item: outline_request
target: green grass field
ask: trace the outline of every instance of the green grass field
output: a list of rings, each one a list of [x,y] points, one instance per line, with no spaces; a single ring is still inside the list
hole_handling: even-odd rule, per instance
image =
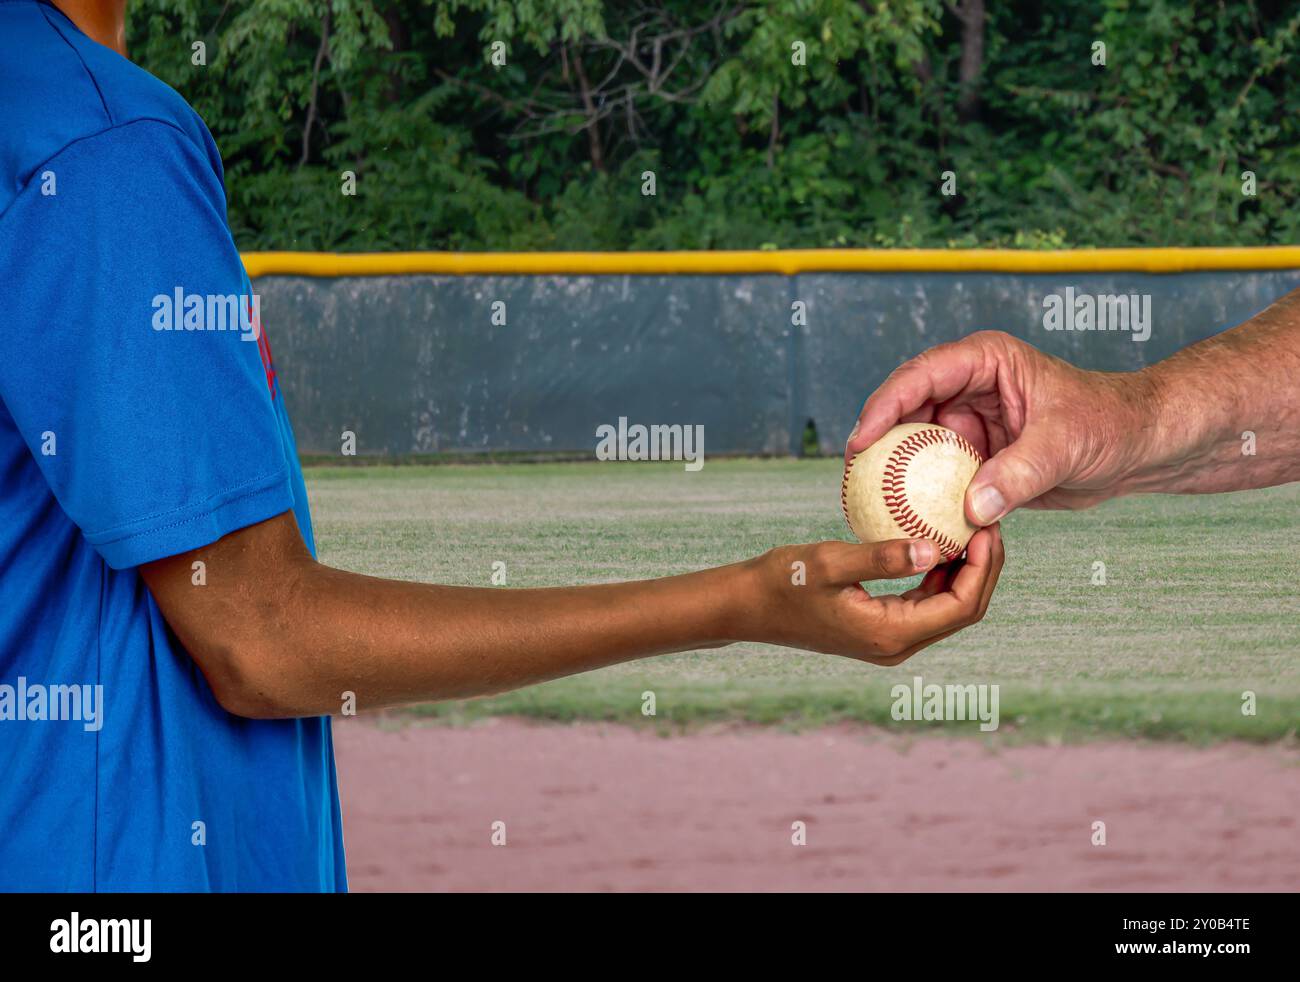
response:
[[[973,723],[899,724],[890,720],[890,687],[918,675],[927,683],[998,683],[1001,687],[1001,739],[1074,740],[1106,735],[1190,740],[1294,741],[1300,713],[1299,485],[1225,496],[1126,498],[1083,513],[1018,511],[1003,526],[1009,558],[986,620],[891,669],[771,646],[748,644],[635,662],[488,699],[415,708],[419,712],[455,721],[503,713],[558,720],[595,719],[640,724],[642,692],[656,693],[659,728],[728,720],[803,726],[847,720],[980,733]],[[510,588],[654,577],[738,560],[783,543],[851,538],[840,514],[838,460],[712,460],[697,474],[670,463],[581,463],[312,468],[306,474],[321,561],[343,568],[393,578],[487,587],[495,560],[506,562]],[[1243,691],[1257,696],[1257,716],[1243,716]],[[1105,562],[1107,585],[1092,586],[1094,562]]]

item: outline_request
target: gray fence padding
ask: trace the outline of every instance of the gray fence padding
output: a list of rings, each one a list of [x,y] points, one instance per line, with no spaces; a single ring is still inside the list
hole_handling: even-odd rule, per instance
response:
[[[1300,284],[1300,271],[1151,274],[1028,275],[984,273],[659,276],[364,277],[329,279],[268,276],[254,283],[301,452],[338,454],[343,430],[355,431],[361,455],[478,451],[592,451],[601,424],[704,424],[706,453],[797,453],[804,422],[815,419],[823,450],[837,453],[864,399],[895,366],[928,347],[985,328],[1003,329],[1083,368],[1134,370],[1248,318]],[[1151,294],[1152,337],[1139,344],[1126,332],[1049,332],[1043,328],[1043,296],[1070,288],[1089,294]],[[790,314],[794,300],[806,303],[807,326],[793,327]],[[492,324],[493,301],[505,302],[505,325]]]

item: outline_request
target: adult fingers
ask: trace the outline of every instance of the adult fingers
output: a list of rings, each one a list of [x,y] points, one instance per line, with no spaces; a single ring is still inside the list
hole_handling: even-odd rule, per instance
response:
[[[930,421],[934,404],[949,400],[970,388],[974,382],[985,385],[987,359],[981,343],[973,337],[936,347],[905,363],[893,372],[867,400],[846,445],[846,461],[872,444],[900,421]],[[994,372],[992,385],[997,383]]]

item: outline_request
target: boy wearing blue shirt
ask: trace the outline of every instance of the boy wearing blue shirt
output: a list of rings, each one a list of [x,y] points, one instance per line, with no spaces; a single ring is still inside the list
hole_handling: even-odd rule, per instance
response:
[[[652,654],[762,639],[891,665],[984,614],[1003,559],[996,528],[976,535],[964,565],[936,568],[937,550],[924,540],[858,545],[836,542],[779,548],[746,563],[657,580],[576,588],[501,591],[385,581],[317,564],[301,470],[254,294],[227,226],[222,162],[206,126],[175,92],[124,59],[123,2],[0,0],[0,284],[5,302],[0,355],[0,890],[345,890],[346,874],[329,717],[354,692],[361,708],[487,693]],[[921,586],[902,598],[869,598],[858,582],[930,570]],[[806,584],[794,587],[788,570],[799,561],[810,570]]]

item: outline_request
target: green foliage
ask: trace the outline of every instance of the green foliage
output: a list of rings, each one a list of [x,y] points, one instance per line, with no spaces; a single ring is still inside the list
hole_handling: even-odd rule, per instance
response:
[[[564,42],[577,42],[585,35],[594,37],[603,35],[603,4],[597,0],[544,0],[540,3],[533,0],[435,0],[435,27],[440,36],[455,35],[457,14],[464,11],[482,15],[482,26],[478,34],[480,41],[509,41],[517,37],[544,56],[557,38]]]
[[[648,0],[643,5],[572,0],[138,0],[129,6],[128,38],[134,59],[185,95],[209,124],[226,161],[232,227],[243,249],[490,249],[1003,246],[1035,248],[1161,244],[1264,244],[1296,241],[1300,226],[1300,3],[1132,4],[1124,0],[988,4],[976,110],[963,109],[960,73],[965,28],[954,8],[937,0]],[[1242,195],[1245,171],[1257,175],[1258,196]],[[956,195],[940,193],[945,171],[956,174]],[[641,194],[645,171],[656,174],[657,194]],[[345,171],[357,175],[356,196],[342,194]],[[506,64],[492,64],[492,44],[504,41]],[[207,45],[207,64],[193,64],[194,42]],[[1092,63],[1095,43],[1105,43],[1106,65]]]

